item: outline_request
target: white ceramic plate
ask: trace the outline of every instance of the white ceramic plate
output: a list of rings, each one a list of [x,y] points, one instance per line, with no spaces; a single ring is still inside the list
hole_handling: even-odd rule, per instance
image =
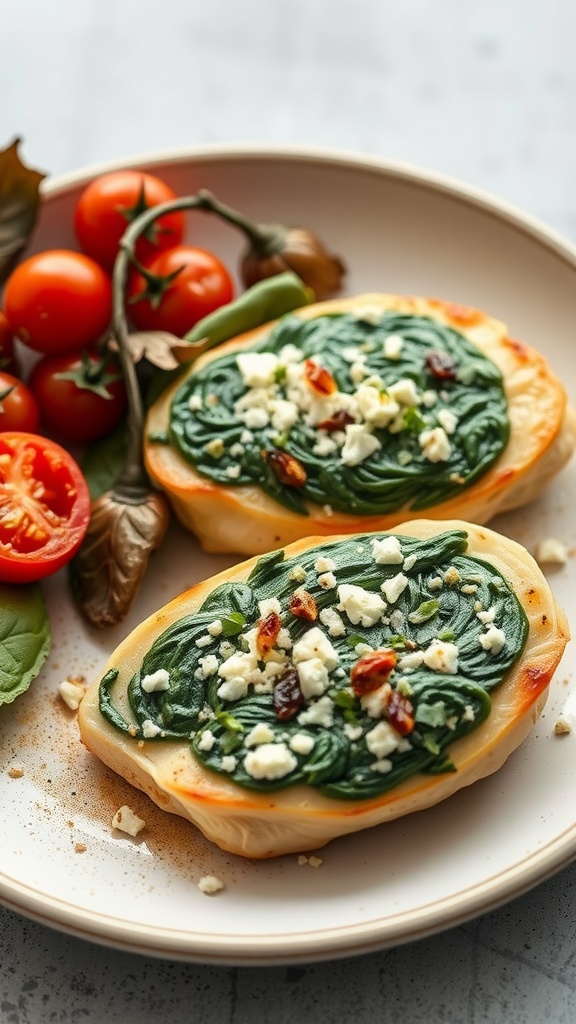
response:
[[[97,763],[79,744],[75,717],[57,697],[57,685],[66,675],[94,676],[124,634],[178,591],[233,561],[201,554],[192,538],[175,526],[153,565],[128,622],[109,632],[92,631],[79,617],[68,598],[65,578],[54,577],[47,586],[54,637],[54,649],[39,680],[1,715],[0,806],[2,810],[0,898],[8,906],[56,928],[109,945],[160,956],[224,964],[268,964],[345,956],[404,942],[456,924],[516,896],[570,862],[576,854],[576,735],[555,736],[554,723],[576,703],[571,648],[553,684],[549,704],[533,733],[499,773],[433,809],[335,842],[322,851],[323,864],[315,869],[291,856],[261,863],[236,859],[209,846],[189,823],[168,816]],[[346,291],[382,290],[426,294],[475,305],[508,322],[512,333],[544,351],[576,398],[576,371],[573,354],[576,301],[576,252],[545,229],[483,195],[413,170],[346,155],[289,151],[190,151],[137,161],[167,179],[182,194],[204,186],[251,216],[309,226],[346,259],[349,268]],[[576,466],[569,467],[535,506],[493,523],[532,549],[544,534],[559,537],[571,551],[576,545]],[[87,178],[108,168],[48,183],[35,248],[72,245],[72,205]],[[190,220],[190,237],[235,264],[240,245],[237,235],[212,219],[196,213]],[[129,803],[148,824],[136,841],[111,830],[111,817],[124,802]],[[560,600],[570,612],[575,606],[576,570],[571,560],[550,578]],[[200,876],[215,873],[225,882],[224,892],[209,898],[196,886]]]

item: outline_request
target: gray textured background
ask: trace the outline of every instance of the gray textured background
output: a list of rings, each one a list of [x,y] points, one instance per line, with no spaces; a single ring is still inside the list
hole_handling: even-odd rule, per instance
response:
[[[23,157],[52,174],[164,148],[217,143],[278,143],[354,150],[416,164],[491,191],[576,241],[576,8],[571,0],[285,0],[162,0],[0,0],[0,146],[17,134],[24,136]],[[356,1021],[416,1024],[558,1024],[575,1021],[576,956],[575,865],[512,904],[457,929],[411,945],[338,963],[282,968],[216,968],[159,961],[113,952],[66,937],[0,908],[0,1023],[5,1024],[94,1022],[102,1024],[203,1021],[218,1024]]]

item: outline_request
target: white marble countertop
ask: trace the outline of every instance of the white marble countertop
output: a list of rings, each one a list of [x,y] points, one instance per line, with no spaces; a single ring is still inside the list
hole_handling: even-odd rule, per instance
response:
[[[21,134],[27,161],[53,174],[161,149],[209,144],[283,144],[365,152],[441,172],[498,195],[576,242],[576,9],[570,0],[487,0],[482,4],[456,0],[248,0],[214,0],[208,5],[192,0],[52,0],[4,0],[0,6],[2,51],[0,66],[0,146]],[[513,903],[460,927],[407,946],[329,964],[259,968],[222,968],[155,960],[103,948],[58,933],[0,907],[0,1021],[4,1024],[93,1021],[97,1024],[150,1024],[154,1021],[274,1022],[405,1021],[409,1024],[557,1024],[574,1021],[576,868],[575,864]]]

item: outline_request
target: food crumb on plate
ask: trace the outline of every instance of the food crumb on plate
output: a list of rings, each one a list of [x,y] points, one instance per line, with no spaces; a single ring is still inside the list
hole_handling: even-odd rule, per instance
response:
[[[74,851],[77,853],[85,853],[87,848],[85,844],[81,842],[77,842],[74,846]]]
[[[9,777],[13,779],[18,779],[23,777],[24,773],[23,769],[15,768],[9,768],[8,773]]]
[[[571,724],[567,720],[563,718],[559,718],[555,724],[554,729],[554,733],[557,735],[565,735],[571,733],[572,729]]]
[[[83,678],[72,678],[68,677],[59,684],[58,691],[60,696],[69,709],[74,711],[78,710],[81,701],[85,693],[86,688]]]
[[[568,557],[567,549],[563,542],[554,537],[548,537],[543,539],[537,544],[535,555],[538,562],[542,564],[553,564],[562,565],[566,564]]]
[[[145,827],[145,823],[128,805],[122,805],[116,812],[112,820],[112,827],[124,832],[133,837],[135,837]]]
[[[313,868],[318,869],[323,863],[323,859],[319,857],[313,855],[309,857],[305,855],[301,854],[298,857],[298,864],[301,866],[308,865]]]
[[[213,875],[205,875],[198,882],[198,888],[204,893],[208,895],[212,895],[220,891],[224,888],[224,884],[222,880]]]

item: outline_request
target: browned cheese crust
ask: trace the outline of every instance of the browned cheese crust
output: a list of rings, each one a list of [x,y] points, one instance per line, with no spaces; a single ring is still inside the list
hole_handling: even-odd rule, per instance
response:
[[[329,799],[310,786],[300,784],[266,794],[246,790],[217,773],[205,769],[194,757],[187,741],[135,741],[113,727],[101,715],[98,702],[99,680],[91,685],[79,708],[79,723],[83,744],[108,766],[144,792],[162,808],[191,820],[207,837],[223,849],[242,856],[260,858],[315,849],[339,836],[364,829],[430,806],[498,769],[530,732],[546,700],[549,684],[569,637],[568,625],[536,563],[522,546],[488,529],[457,521],[441,523],[425,520],[404,523],[395,532],[424,539],[448,529],[466,529],[469,537],[469,554],[489,560],[511,585],[529,618],[529,636],[522,656],[493,694],[490,716],[471,733],[450,745],[450,756],[457,770],[443,775],[414,775],[391,791],[362,801]],[[245,581],[256,561],[251,559],[188,590],[139,625],[114,652],[101,675],[109,668],[121,669],[112,693],[118,709],[131,720],[125,688],[152,642],[173,622],[197,609],[214,588],[227,581]],[[297,556],[322,541],[317,537],[297,541],[286,550],[286,557]]]
[[[314,317],[326,313],[378,306],[385,310],[431,317],[458,330],[498,366],[504,378],[511,432],[509,442],[502,456],[482,477],[459,495],[425,510],[427,516],[434,519],[458,518],[482,524],[499,514],[531,502],[568,461],[576,443],[576,412],[569,406],[563,385],[549,368],[543,356],[530,347],[509,337],[506,325],[475,309],[431,299],[379,294],[366,294],[355,297],[315,304],[298,311],[300,317]],[[153,482],[166,493],[180,521],[197,536],[203,548],[210,552],[235,552],[247,555],[262,553],[311,534],[323,536],[361,531],[390,530],[398,524],[423,515],[406,509],[377,516],[352,515],[334,510],[331,515],[318,505],[309,505],[310,516],[297,515],[254,486],[221,486],[202,476],[171,446],[145,441],[144,450],[147,469]],[[197,360],[190,373],[225,354],[249,347],[270,329],[268,325],[238,336]],[[179,383],[167,389],[149,412],[145,437],[167,431],[170,405]]]

